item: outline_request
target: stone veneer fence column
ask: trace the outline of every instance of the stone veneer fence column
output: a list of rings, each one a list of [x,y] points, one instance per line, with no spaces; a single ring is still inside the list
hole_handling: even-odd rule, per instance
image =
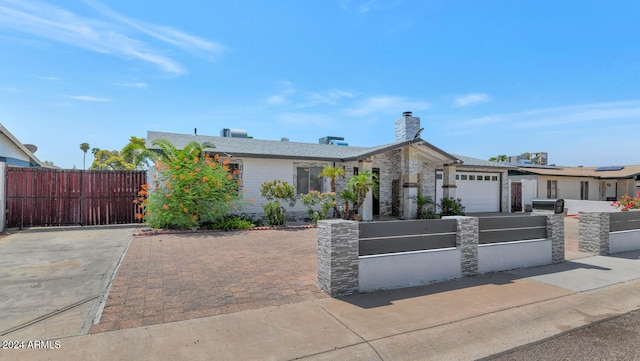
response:
[[[317,247],[318,269],[318,286],[333,297],[337,297],[349,295],[358,292],[359,288],[359,270],[358,266],[359,246],[359,222],[335,219],[331,220],[324,220],[318,221],[318,243]]]
[[[478,255],[479,233],[479,222],[478,218],[472,217],[454,217],[456,220],[457,233],[456,231],[456,247],[460,249],[461,255],[461,268],[463,276],[470,276],[478,273]]]
[[[565,244],[564,221],[564,214],[547,214],[547,238],[551,239],[552,243],[552,263],[560,263],[565,261]]]
[[[605,255],[609,253],[610,214],[605,212],[579,212],[578,233],[578,249],[582,252],[594,253],[598,255]]]
[[[333,297],[347,296],[359,292],[359,222],[336,219],[318,221],[318,236],[317,251],[318,273],[318,286]],[[470,276],[478,274],[479,219],[475,217],[454,216],[445,218],[456,218],[456,247],[461,251],[461,270],[462,276]],[[559,263],[565,261],[564,232],[564,216],[560,214],[545,214],[547,218],[547,237],[552,240],[552,263]],[[608,250],[608,214],[606,214],[606,222],[607,252]]]

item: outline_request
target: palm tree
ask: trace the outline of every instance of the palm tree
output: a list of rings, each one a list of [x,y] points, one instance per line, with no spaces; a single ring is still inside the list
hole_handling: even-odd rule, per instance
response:
[[[318,176],[321,177],[330,177],[330,182],[331,192],[335,194],[336,192],[336,178],[340,176],[344,176],[345,170],[342,168],[333,167],[329,166],[324,168]],[[341,213],[336,203],[334,201],[334,216],[341,217]]]
[[[207,148],[215,148],[212,142],[204,142],[200,143],[196,141],[190,142],[184,146],[182,150],[178,149],[170,142],[164,139],[157,139],[151,144],[158,146],[162,152],[156,156],[161,160],[166,160],[170,161],[174,159],[180,159],[186,155],[193,154],[197,154],[199,158],[203,158],[208,153],[204,150]]]
[[[80,148],[83,152],[83,170],[87,169],[86,168],[85,159],[86,161],[86,154],[90,147],[89,143],[88,143],[85,142],[80,144]]]
[[[340,168],[332,167],[328,166],[330,167],[325,167],[318,176],[321,177],[329,177],[330,179],[331,192],[335,193],[336,191],[336,178],[340,176],[344,176],[345,172],[344,169]]]
[[[351,177],[345,187],[340,194],[340,195],[344,202],[342,211],[338,210],[338,216],[346,220],[355,219],[355,214],[364,202],[367,194],[369,190],[376,191],[378,187],[378,180],[377,175],[367,171],[365,171]]]
[[[121,150],[121,155],[125,162],[133,164],[137,169],[142,169],[149,166],[149,161],[152,161],[157,158],[157,153],[147,149],[145,143],[145,139],[131,136],[129,143]]]
[[[499,162],[503,162],[503,163],[508,161],[508,159],[507,155],[499,155],[496,157],[492,157],[488,160],[490,161]]]

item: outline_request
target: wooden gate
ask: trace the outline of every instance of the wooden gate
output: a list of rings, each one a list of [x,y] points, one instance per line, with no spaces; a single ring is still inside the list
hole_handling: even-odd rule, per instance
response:
[[[511,182],[511,212],[521,212],[522,210],[522,183],[518,182]]]
[[[100,225],[142,222],[136,218],[136,213],[140,213],[134,201],[142,184],[146,183],[146,171],[89,171],[34,168],[8,168],[6,180],[6,208],[7,228],[21,227],[75,225]]]

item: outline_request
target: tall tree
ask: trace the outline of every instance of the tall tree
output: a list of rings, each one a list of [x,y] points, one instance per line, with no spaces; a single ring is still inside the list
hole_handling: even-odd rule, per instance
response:
[[[507,155],[499,155],[496,157],[492,157],[488,160],[490,161],[499,162],[507,162],[508,160],[508,159]]]
[[[124,161],[128,163],[133,164],[135,168],[142,169],[149,166],[149,162],[155,160],[157,154],[152,151],[147,149],[145,143],[145,139],[131,136],[128,144],[122,149],[120,153]]]
[[[113,151],[105,150],[99,150],[94,153],[95,158],[90,168],[90,169],[95,170],[134,170],[135,166],[131,163],[125,162],[123,158],[118,151],[114,150]]]
[[[90,147],[89,143],[88,143],[85,142],[80,144],[80,148],[83,152],[83,170],[87,169],[86,168],[86,164],[85,162],[86,158],[86,154]]]

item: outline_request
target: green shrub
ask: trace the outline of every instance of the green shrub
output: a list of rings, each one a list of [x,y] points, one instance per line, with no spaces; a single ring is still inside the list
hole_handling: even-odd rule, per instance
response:
[[[295,193],[295,188],[288,183],[280,180],[275,180],[271,182],[264,182],[261,187],[261,196],[267,199],[268,203],[264,204],[263,208],[265,212],[265,219],[269,225],[284,225],[286,222],[286,216],[284,207],[281,205],[280,200],[289,202],[289,206],[293,206],[296,202]]]
[[[461,204],[462,200],[459,198],[456,199],[452,198],[442,198],[440,205],[441,211],[441,215],[446,216],[456,215],[460,215],[465,216],[465,207]]]
[[[214,230],[220,230],[227,231],[247,229],[255,227],[255,224],[250,220],[244,217],[240,216],[227,216],[207,225],[203,225],[203,228]]]
[[[318,220],[326,219],[328,214],[329,210],[333,208],[335,204],[335,193],[321,193],[317,191],[310,191],[309,193],[300,195],[300,198],[305,206],[307,207],[307,213],[311,216],[313,223],[317,223]],[[320,210],[313,209],[318,203],[320,206]]]
[[[233,173],[228,166],[228,160],[220,161],[218,156],[210,157],[203,149],[208,148],[213,148],[213,144],[192,142],[186,145],[180,150],[164,139],[153,142],[164,151],[158,163],[158,176],[153,190],[144,204],[145,208],[145,220],[149,226],[154,228],[177,229],[194,229],[203,224],[212,223],[239,208],[242,197],[239,191],[239,181],[235,179]]]
[[[430,196],[424,196],[420,194],[410,198],[416,202],[417,210],[417,219],[432,219],[439,217],[431,211],[430,206],[434,204]]]

